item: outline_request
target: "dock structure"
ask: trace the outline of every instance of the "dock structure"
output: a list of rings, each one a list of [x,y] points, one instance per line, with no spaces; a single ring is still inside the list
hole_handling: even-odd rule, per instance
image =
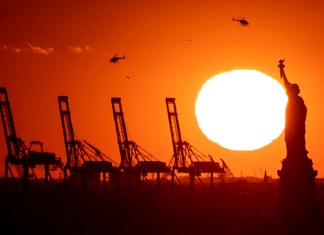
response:
[[[113,173],[115,169],[112,163],[112,159],[105,155],[99,150],[91,144],[84,140],[78,140],[75,138],[74,131],[72,123],[71,114],[67,96],[59,96],[58,99],[60,113],[63,132],[64,141],[67,159],[64,168],[64,184],[68,181],[72,183],[79,184],[80,182],[85,189],[89,183],[86,182],[90,180],[95,183],[99,183],[102,177],[104,187],[106,186],[106,182],[108,178],[110,173]]]
[[[111,100],[112,107],[116,130],[117,137],[121,160],[119,165],[119,169],[129,178],[135,178],[138,186],[143,182],[142,178],[145,179],[149,173],[155,174],[157,175],[156,180],[158,187],[161,182],[161,174],[166,172],[168,170],[165,162],[160,161],[151,154],[138,145],[136,142],[129,140],[125,122],[124,115],[121,102],[121,98],[117,97],[112,97]]]
[[[190,185],[191,191],[193,190],[195,177],[199,177],[203,173],[210,173],[210,188],[213,189],[214,173],[219,174],[224,173],[224,170],[217,161],[216,163],[212,157],[213,156],[203,154],[187,142],[182,140],[182,139],[176,106],[175,98],[166,98],[166,104],[169,123],[172,141],[173,154],[172,158],[170,162],[172,169],[172,184],[173,186],[176,177],[176,173],[188,173],[190,178]]]
[[[7,148],[7,155],[5,159],[5,182],[7,185],[9,174],[10,174],[12,178],[22,178],[25,186],[28,184],[28,180],[32,178],[38,181],[38,177],[34,170],[38,166],[44,166],[45,170],[45,185],[47,188],[49,180],[53,181],[50,171],[55,170],[62,167],[61,158],[56,157],[55,153],[47,152],[43,152],[43,143],[40,141],[31,141],[28,147],[23,140],[17,136],[14,121],[6,88],[2,87],[0,90],[0,110],[3,126],[4,132]]]

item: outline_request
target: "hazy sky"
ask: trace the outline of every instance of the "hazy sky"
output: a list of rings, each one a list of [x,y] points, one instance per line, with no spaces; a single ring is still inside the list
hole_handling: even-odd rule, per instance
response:
[[[18,136],[28,144],[31,140],[42,140],[45,151],[54,152],[65,161],[65,151],[57,98],[60,95],[68,95],[73,125],[77,138],[86,140],[118,162],[120,158],[110,100],[111,97],[121,97],[127,129],[131,139],[160,160],[168,162],[172,156],[171,138],[165,102],[166,97],[175,97],[183,139],[204,153],[212,155],[216,161],[223,158],[236,176],[261,175],[261,169],[273,177],[277,177],[276,171],[281,168],[281,161],[285,156],[285,144],[283,134],[271,144],[259,150],[247,152],[229,151],[210,141],[201,133],[196,120],[194,106],[199,91],[206,80],[219,73],[237,69],[256,69],[280,81],[277,65],[279,59],[286,58],[286,75],[291,82],[298,83],[308,109],[306,141],[309,154],[320,177],[324,177],[323,143],[324,131],[322,106],[324,99],[324,82],[322,72],[324,53],[323,45],[324,37],[324,4],[322,0],[308,1],[270,1],[248,0],[244,1],[196,0],[121,0],[117,1],[47,0],[1,0],[0,5],[0,86],[7,88]],[[4,159],[7,151],[1,124],[0,145],[0,176],[4,171]],[[245,17],[251,25],[245,28],[232,21],[232,17]],[[116,64],[109,63],[109,59],[117,53],[127,58]]]

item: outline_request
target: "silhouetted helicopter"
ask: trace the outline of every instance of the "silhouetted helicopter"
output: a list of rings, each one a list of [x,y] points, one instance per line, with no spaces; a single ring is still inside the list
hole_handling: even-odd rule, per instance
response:
[[[117,60],[124,59],[125,59],[125,55],[122,57],[118,57],[118,54],[115,54],[110,60],[111,63],[115,63],[119,61]]]
[[[233,21],[238,21],[241,25],[242,26],[248,26],[249,24],[249,22],[244,18],[240,18],[242,17],[237,18],[237,19],[233,17]]]

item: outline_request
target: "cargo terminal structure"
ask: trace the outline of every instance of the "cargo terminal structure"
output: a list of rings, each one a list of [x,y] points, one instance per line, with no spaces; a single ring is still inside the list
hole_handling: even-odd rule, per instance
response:
[[[144,184],[155,184],[159,187],[164,180],[170,181],[172,186],[177,183],[181,184],[180,179],[183,176],[188,177],[190,184],[190,190],[192,191],[194,187],[195,179],[201,183],[201,177],[208,178],[210,187],[212,190],[215,176],[218,175],[220,180],[222,180],[229,175],[233,176],[224,161],[222,160],[221,164],[215,161],[212,156],[203,154],[187,142],[182,139],[175,100],[175,98],[165,98],[172,143],[173,154],[168,164],[159,160],[128,137],[124,115],[120,97],[111,97],[111,104],[120,156],[120,162],[118,163],[91,144],[85,140],[79,140],[75,137],[70,108],[68,100],[68,96],[58,96],[58,103],[64,143],[66,155],[66,161],[64,162],[53,153],[43,151],[43,143],[40,141],[31,141],[30,146],[26,146],[22,140],[17,137],[7,93],[6,88],[0,88],[0,110],[8,153],[5,159],[5,178],[7,183],[9,175],[13,178],[21,178],[27,184],[28,180],[34,179],[39,180],[34,170],[35,166],[43,166],[45,169],[45,184],[48,185],[49,180],[53,181],[51,172],[59,170],[64,174],[63,185],[77,184],[85,188],[89,186],[102,184],[104,188],[110,183],[115,185],[119,185],[126,182],[126,185],[133,184],[139,187]]]
[[[49,180],[53,181],[50,171],[53,171],[57,169],[62,169],[63,164],[60,158],[55,156],[55,154],[51,152],[43,152],[43,143],[37,140],[31,141],[28,147],[23,140],[17,136],[14,121],[6,88],[2,87],[0,90],[0,109],[4,132],[7,148],[7,155],[5,158],[5,183],[7,186],[9,175],[13,178],[23,179],[24,185],[27,185],[29,179],[34,179],[38,181],[39,178],[34,170],[37,166],[43,166],[45,169],[45,185],[47,188]]]

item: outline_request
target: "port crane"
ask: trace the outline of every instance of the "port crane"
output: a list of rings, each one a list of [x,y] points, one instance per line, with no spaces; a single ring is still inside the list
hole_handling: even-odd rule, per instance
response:
[[[190,178],[190,187],[193,191],[194,181],[195,177],[199,177],[203,173],[210,173],[210,187],[213,188],[213,173],[223,173],[224,169],[220,167],[219,163],[214,161],[211,155],[205,155],[200,152],[186,141],[182,140],[177,110],[176,107],[175,98],[166,98],[167,111],[169,123],[171,133],[173,152],[173,156],[170,162],[172,169],[172,186],[174,183],[174,178],[176,177],[176,173],[188,173]]]
[[[19,178],[23,178],[24,183],[27,184],[29,178],[34,178],[38,180],[38,178],[34,170],[35,166],[45,166],[45,186],[47,187],[49,179],[53,180],[49,171],[58,167],[61,168],[62,164],[61,159],[55,156],[55,154],[50,152],[43,152],[43,143],[39,141],[31,141],[29,147],[25,144],[23,140],[17,136],[7,91],[5,87],[0,87],[0,109],[3,126],[7,148],[8,152],[5,161],[5,181],[7,184],[9,172],[14,179],[15,177],[15,172]],[[31,173],[28,171],[31,170]]]
[[[142,148],[137,144],[133,141],[129,140],[126,128],[123,111],[122,109],[121,98],[117,97],[112,97],[111,100],[112,107],[116,130],[121,160],[119,166],[120,170],[124,172],[127,176],[135,176],[137,184],[139,185],[143,176],[145,180],[148,173],[157,173],[157,184],[160,185],[160,173],[165,173],[167,170],[166,163],[158,160],[152,155]]]
[[[64,183],[69,179],[69,181],[78,181],[78,179],[81,179],[83,186],[86,187],[88,178],[92,179],[97,182],[101,181],[100,180],[101,174],[104,182],[105,187],[108,173],[113,173],[115,169],[112,164],[113,160],[99,150],[88,142],[84,140],[82,141],[75,138],[71,117],[71,114],[67,96],[59,96],[58,99],[60,113],[64,140],[67,159],[64,168]]]

